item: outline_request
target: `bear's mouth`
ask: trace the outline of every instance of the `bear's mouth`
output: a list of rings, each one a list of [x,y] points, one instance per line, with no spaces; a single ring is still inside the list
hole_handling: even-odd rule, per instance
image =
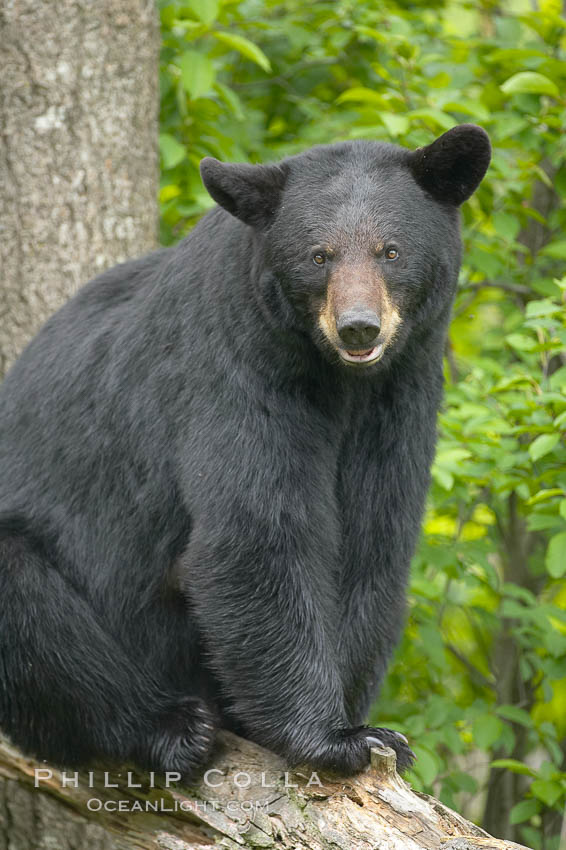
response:
[[[343,349],[339,349],[339,353],[342,360],[347,364],[368,365],[378,361],[382,356],[384,349],[384,344],[382,343],[369,349],[358,351],[348,351]]]

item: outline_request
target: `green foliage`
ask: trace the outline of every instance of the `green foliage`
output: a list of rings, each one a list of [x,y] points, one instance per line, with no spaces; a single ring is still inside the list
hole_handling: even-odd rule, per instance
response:
[[[452,775],[455,756],[472,749],[504,756],[493,765],[535,779],[518,785],[527,796],[559,811],[566,796],[566,774],[561,743],[566,735],[566,592],[560,578],[566,571],[566,521],[562,507],[566,493],[566,449],[562,440],[566,406],[566,368],[552,369],[553,357],[566,343],[565,281],[554,282],[552,295],[528,302],[525,313],[501,300],[501,319],[483,339],[480,351],[468,360],[457,380],[448,380],[445,407],[440,419],[440,437],[423,540],[414,564],[409,628],[383,701],[407,731],[433,748],[438,759],[434,789],[455,806],[454,795],[461,787]],[[429,719],[422,730],[422,694],[428,692],[450,701],[450,713],[434,729]],[[512,810],[511,823],[521,823],[521,813],[540,811],[531,804]],[[414,770],[422,787],[431,788],[428,764],[424,775],[418,762]],[[549,778],[542,778],[537,762],[554,765]],[[509,342],[508,328],[524,343]],[[395,705],[404,696],[405,703],[400,716]],[[447,720],[458,732],[447,736]]]
[[[446,373],[446,397],[423,537],[413,568],[408,626],[374,716],[409,733],[418,757],[411,782],[481,821],[481,791],[493,795],[500,776],[512,784],[513,808],[500,804],[499,831],[537,848],[556,848],[560,812],[566,800],[566,385],[566,240],[566,136],[564,132],[566,77],[566,24],[557,0],[490,2],[407,3],[346,0],[310,3],[289,0],[165,0],[160,5],[163,31],[161,148],[162,239],[166,244],[182,236],[212,204],[198,177],[198,161],[207,154],[226,160],[264,161],[338,139],[366,138],[419,146],[458,122],[477,122],[489,131],[495,151],[488,178],[463,210],[465,263],[454,314]]]

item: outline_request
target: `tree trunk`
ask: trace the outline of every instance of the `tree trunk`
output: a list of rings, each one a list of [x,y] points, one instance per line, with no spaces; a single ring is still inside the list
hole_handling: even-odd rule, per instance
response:
[[[153,0],[0,0],[0,378],[45,320],[85,281],[109,266],[154,248],[157,238],[158,157],[157,152],[159,28]],[[0,850],[72,850],[76,847],[103,850],[122,846],[102,828],[46,794],[30,792],[20,782],[19,771],[0,771]]]
[[[154,0],[0,0],[0,234],[0,377],[45,320],[87,279],[116,263],[154,248],[157,236],[158,155],[157,148],[159,30]]]
[[[396,773],[393,750],[372,750],[372,766],[359,775],[345,779],[303,768],[291,772],[277,755],[227,732],[221,734],[215,757],[200,782],[189,788],[181,786],[174,775],[169,775],[169,788],[163,775],[128,773],[129,767],[105,774],[103,769],[63,773],[45,764],[25,758],[5,740],[0,742],[0,776],[4,776],[8,802],[0,800],[0,849],[21,850],[56,847],[60,850],[93,850],[205,850],[220,846],[232,850],[274,848],[281,850],[389,850],[437,850],[510,850],[521,846],[492,837],[430,796],[414,793]],[[7,828],[18,837],[8,844],[5,834]]]

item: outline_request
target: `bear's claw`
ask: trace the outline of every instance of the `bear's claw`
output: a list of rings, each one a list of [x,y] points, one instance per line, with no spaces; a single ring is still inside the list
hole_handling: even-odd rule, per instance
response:
[[[416,755],[409,746],[407,738],[401,733],[394,730],[379,727],[375,728],[371,727],[363,727],[362,731],[367,742],[371,746],[377,746],[383,748],[389,747],[395,751],[397,760],[397,769],[400,774],[410,768],[416,759]]]

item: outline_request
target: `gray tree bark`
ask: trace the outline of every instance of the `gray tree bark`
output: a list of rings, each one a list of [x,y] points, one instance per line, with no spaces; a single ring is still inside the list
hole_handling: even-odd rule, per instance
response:
[[[0,378],[45,320],[87,280],[111,265],[154,248],[157,240],[158,155],[157,150],[159,26],[154,0],[0,0]],[[46,794],[38,793],[4,771],[0,775],[0,850],[111,850],[124,846],[103,827]]]
[[[157,149],[159,27],[154,0],[0,0],[0,377],[45,320],[89,278],[116,263],[154,248],[157,237],[158,156]]]

